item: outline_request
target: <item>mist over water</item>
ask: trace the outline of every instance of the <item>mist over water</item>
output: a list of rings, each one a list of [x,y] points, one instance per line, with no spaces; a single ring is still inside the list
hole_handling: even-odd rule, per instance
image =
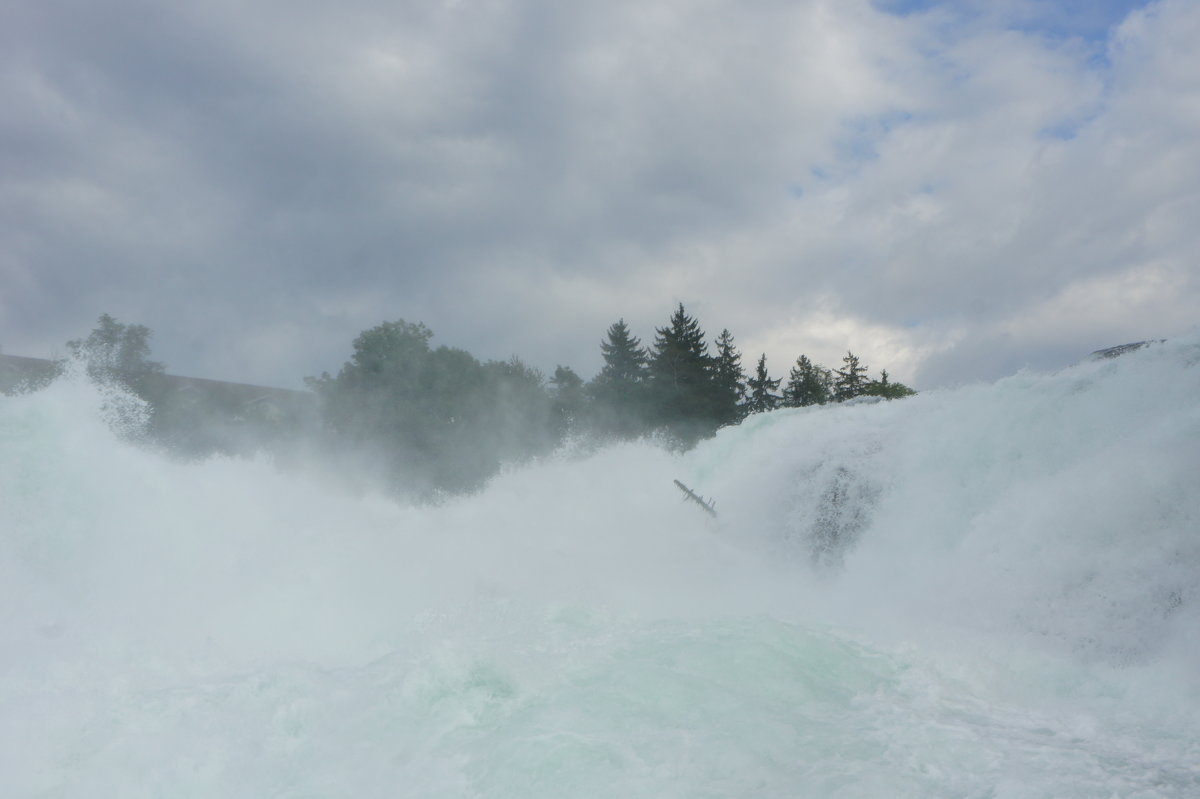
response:
[[[641,444],[555,458],[498,476],[479,494],[424,508],[346,491],[315,467],[278,469],[265,459],[181,463],[138,448],[111,430],[113,400],[78,378],[0,403],[0,796],[47,797],[1168,797],[1200,796],[1200,335],[1047,375],[1023,373],[1002,381],[898,401],[785,411],[754,417],[681,456]],[[716,522],[682,499],[674,478],[718,502]]]

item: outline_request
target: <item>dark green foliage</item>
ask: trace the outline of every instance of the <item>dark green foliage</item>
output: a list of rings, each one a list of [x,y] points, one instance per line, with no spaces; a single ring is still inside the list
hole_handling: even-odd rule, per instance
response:
[[[631,335],[624,320],[620,319],[608,328],[607,340],[601,343],[601,350],[605,363],[596,379],[602,382],[630,385],[644,382],[647,377],[647,364],[648,356],[639,339]]]
[[[714,358],[709,356],[704,334],[697,320],[686,313],[681,303],[666,327],[656,329],[655,344],[649,360],[650,384],[654,423],[664,428],[682,444],[688,446],[711,433],[720,423],[720,403]]]
[[[867,396],[876,396],[888,399],[897,399],[917,394],[914,390],[901,383],[890,382],[887,370],[882,370],[881,377],[878,381],[870,381],[865,388],[863,394]]]
[[[833,394],[836,401],[842,402],[864,394],[869,382],[866,376],[867,368],[854,353],[848,351],[843,360],[843,368],[834,370]]]
[[[650,357],[649,368],[652,382],[659,387],[668,388],[672,391],[686,387],[704,387],[708,379],[710,359],[704,333],[696,319],[687,314],[684,306],[680,304],[666,327],[656,329],[655,345]]]
[[[608,328],[606,340],[600,343],[604,364],[599,373],[587,386],[587,395],[590,400],[589,422],[592,429],[603,437],[613,436],[621,438],[635,437],[647,431],[649,411],[649,374],[647,364],[648,356],[639,339],[631,335],[625,321],[621,319]]]
[[[836,374],[800,355],[780,396],[780,379],[770,379],[764,353],[748,380],[732,335],[726,328],[714,341],[712,355],[700,324],[680,303],[665,327],[657,328],[653,347],[648,352],[622,319],[610,326],[601,347],[604,365],[589,384],[567,366],[557,366],[551,381],[518,359],[481,362],[465,350],[431,346],[432,332],[423,324],[400,320],[379,324],[354,338],[351,356],[334,377],[326,373],[306,381],[320,404],[320,439],[330,454],[361,462],[399,493],[423,498],[477,489],[507,463],[517,463],[553,450],[567,436],[595,437],[599,442],[661,433],[670,444],[686,448],[751,414],[786,406],[806,406],[865,395],[894,398],[916,393],[882,373],[879,380],[867,380],[866,369],[850,351]],[[166,376],[161,364],[149,359],[149,328],[122,324],[105,314],[89,337],[68,342],[69,352],[83,362],[93,379],[122,386],[147,400],[151,411],[149,431],[158,442],[184,455],[245,452],[293,439],[293,451],[300,451],[299,434],[316,428],[313,394]]]
[[[649,421],[655,427],[665,431],[678,445],[690,446],[700,439],[712,435],[719,427],[738,423],[744,416],[745,377],[732,334],[725,329],[716,340],[716,355],[709,355],[704,333],[696,319],[680,304],[666,327],[656,329],[655,343],[648,362],[650,407]]]
[[[717,352],[713,365],[713,415],[718,427],[736,424],[742,420],[746,413],[744,402],[746,391],[746,378],[741,366],[741,354],[735,349],[733,335],[726,328],[716,340]]]
[[[66,342],[71,356],[84,362],[89,377],[98,382],[119,385],[149,401],[154,399],[158,386],[156,378],[164,374],[164,365],[149,359],[151,330],[143,325],[125,325],[106,313],[99,318],[97,325],[86,339],[76,339]]]
[[[380,437],[410,445],[420,436],[420,419],[431,412],[426,407],[431,386],[440,386],[455,370],[446,363],[457,358],[449,352],[433,358],[429,345],[432,332],[422,324],[413,324],[402,321],[387,322],[360,334],[353,342],[353,353],[334,379],[325,373],[319,378],[305,381],[322,397],[323,417],[328,428],[352,443],[376,442]]]
[[[482,390],[476,393],[477,399],[484,406],[479,409],[477,426],[481,440],[489,444],[499,462],[518,462],[552,450],[560,439],[554,400],[543,374],[514,356],[507,361],[489,361],[484,364],[485,380]]]
[[[98,385],[116,387],[144,401],[140,404],[129,397],[113,396],[104,402],[110,413],[110,422],[118,434],[131,440],[141,440],[149,433],[155,432],[155,417],[160,415],[167,396],[163,365],[149,359],[151,330],[143,325],[126,325],[104,313],[87,338],[68,341],[66,345],[72,359],[83,364],[88,377]],[[59,361],[57,369],[60,373],[66,367],[66,362]]]
[[[815,364],[805,355],[800,355],[791,371],[788,382],[784,390],[782,404],[788,407],[800,407],[827,404],[832,398],[833,377],[831,371]]]
[[[587,399],[582,378],[569,367],[557,365],[551,382],[552,400],[556,424],[556,429],[560,436],[575,432],[579,429],[587,404]]]
[[[748,414],[765,412],[778,408],[783,398],[774,393],[779,387],[781,379],[770,379],[766,366],[766,357],[764,352],[760,358],[754,376],[749,378],[746,382],[748,393],[746,407]]]
[[[446,491],[476,490],[506,462],[522,460],[554,448],[560,431],[555,406],[542,375],[517,359],[481,363],[463,349],[429,347],[432,334],[426,326],[400,321],[384,323],[359,335],[353,343],[354,353],[335,378],[326,374],[308,383],[320,395],[326,427],[342,445],[364,453],[383,469],[387,480],[398,492],[427,497]]]

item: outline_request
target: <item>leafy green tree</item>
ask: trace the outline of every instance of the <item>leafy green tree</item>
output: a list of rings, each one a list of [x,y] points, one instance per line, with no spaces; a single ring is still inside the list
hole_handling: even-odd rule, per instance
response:
[[[492,411],[488,399],[500,377],[465,350],[442,346],[429,352],[415,372],[415,394],[411,399],[396,395],[383,419],[392,424],[397,434],[403,435],[392,455],[393,472],[397,490],[422,497],[435,497],[446,492],[467,492],[480,488],[501,466],[498,441],[483,434],[493,422],[488,415]]]
[[[520,462],[552,450],[561,438],[553,397],[541,372],[514,356],[506,361],[490,361],[484,364],[486,381],[481,396],[484,407],[478,415],[476,435],[483,441],[489,443],[499,462]]]
[[[337,444],[365,462],[375,465],[383,482],[408,493],[422,495],[440,486],[435,453],[444,452],[453,438],[455,419],[464,416],[465,388],[481,382],[480,365],[468,353],[440,348],[436,354],[428,345],[433,333],[425,326],[400,320],[381,324],[359,334],[352,343],[353,353],[334,378],[327,373],[306,382],[320,397],[323,422]]]
[[[779,387],[781,379],[770,379],[767,369],[765,352],[763,353],[758,363],[754,376],[749,378],[746,383],[748,391],[746,407],[749,414],[759,413],[773,410],[779,406],[782,399],[778,394],[774,393]]]
[[[107,396],[104,405],[110,426],[121,436],[137,442],[156,434],[156,422],[161,414],[168,391],[163,364],[149,359],[151,330],[143,325],[129,325],[119,322],[108,314],[103,314],[87,338],[68,341],[66,345],[71,359],[82,364],[88,377],[98,385],[119,388],[123,393]],[[62,373],[68,364],[62,360],[55,362],[51,379]]]
[[[98,382],[119,385],[151,402],[157,398],[164,369],[163,364],[149,359],[151,330],[143,325],[128,325],[121,323],[107,313],[100,316],[97,325],[86,339],[76,339],[66,342],[70,354],[84,363],[89,377]]]
[[[353,343],[354,353],[335,378],[325,374],[308,382],[321,398],[326,429],[345,447],[380,467],[385,481],[401,492],[422,497],[477,489],[506,462],[523,460],[552,448],[559,440],[554,407],[542,374],[516,359],[481,363],[465,350],[447,347],[429,348],[432,333],[426,326],[400,321],[384,323],[360,334]]]
[[[395,446],[415,446],[422,434],[422,420],[429,412],[430,383],[438,374],[428,345],[433,333],[422,324],[399,321],[383,323],[359,334],[353,341],[353,354],[334,378],[327,373],[305,382],[322,398],[323,417],[328,428],[350,443],[367,445],[382,442]]]
[[[554,411],[558,431],[562,434],[575,431],[579,426],[588,403],[583,381],[576,372],[569,367],[557,365],[553,376],[550,381]]]
[[[790,372],[788,381],[783,393],[782,404],[787,407],[800,407],[825,404],[831,400],[833,379],[830,369],[814,364],[806,355],[800,355]]]
[[[869,381],[866,376],[867,368],[858,357],[849,351],[843,359],[843,368],[834,370],[835,376],[833,386],[834,399],[839,402],[845,401],[864,394]]]

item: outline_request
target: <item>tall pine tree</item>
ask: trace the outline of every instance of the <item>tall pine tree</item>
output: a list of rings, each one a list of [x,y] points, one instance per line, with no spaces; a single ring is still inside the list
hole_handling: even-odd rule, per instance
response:
[[[748,396],[746,405],[748,413],[752,414],[773,410],[778,407],[781,401],[781,397],[774,393],[781,383],[781,379],[770,379],[766,366],[766,357],[764,352],[757,365],[755,375],[747,380]]]
[[[806,355],[800,355],[791,371],[783,395],[783,404],[788,407],[800,407],[823,404],[830,402],[832,390],[832,373],[826,368],[816,365]]]
[[[833,387],[834,398],[837,402],[842,402],[864,394],[869,382],[866,376],[867,368],[858,357],[849,351],[843,359],[843,368],[834,370],[835,376]]]
[[[606,340],[600,343],[604,364],[599,373],[588,385],[587,392],[591,402],[591,425],[602,434],[629,437],[644,433],[648,427],[648,404],[649,374],[647,366],[648,356],[639,339],[631,334],[623,318],[608,328]]]
[[[724,329],[716,341],[717,354],[713,362],[713,415],[718,426],[736,424],[744,418],[747,412],[744,403],[746,388],[746,379],[741,364],[741,355],[734,346],[734,339],[728,329]]]
[[[713,399],[715,382],[714,359],[709,355],[704,333],[696,319],[688,314],[681,303],[665,327],[656,329],[655,344],[648,364],[655,421],[669,430],[686,446],[709,434],[719,425]]]
[[[601,343],[601,348],[604,364],[598,376],[599,381],[613,384],[630,385],[644,382],[647,378],[646,365],[648,356],[639,339],[631,334],[625,321],[621,318],[607,329],[607,340]]]

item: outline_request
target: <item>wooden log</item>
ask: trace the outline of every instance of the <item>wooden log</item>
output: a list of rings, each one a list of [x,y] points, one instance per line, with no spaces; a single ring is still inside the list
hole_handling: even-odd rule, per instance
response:
[[[706,500],[697,494],[691,489],[678,480],[673,480],[674,484],[685,494],[685,501],[690,500],[698,505],[713,518],[718,517],[715,508],[715,502],[712,500]]]

